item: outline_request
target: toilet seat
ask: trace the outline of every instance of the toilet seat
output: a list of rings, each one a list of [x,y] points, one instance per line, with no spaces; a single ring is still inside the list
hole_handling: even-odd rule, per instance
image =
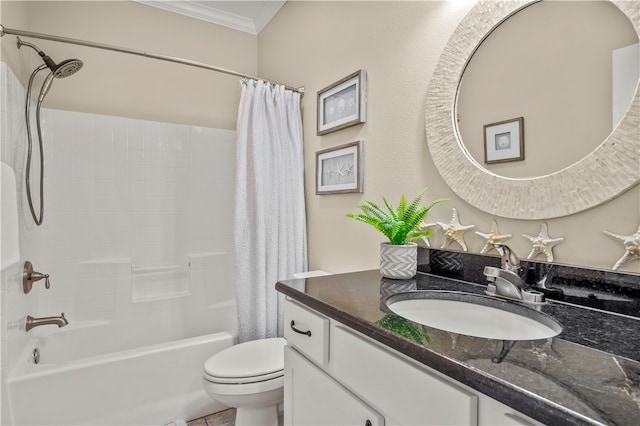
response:
[[[256,383],[276,379],[283,376],[284,372],[281,370],[268,374],[256,376],[244,377],[224,378],[211,375],[205,372],[203,376],[208,381],[213,383],[226,384],[239,384]]]
[[[284,361],[283,352],[287,341],[283,338],[271,338],[242,343],[223,350],[210,357],[204,364],[204,379],[212,383],[227,384],[241,384],[258,383],[281,378],[284,373]]]

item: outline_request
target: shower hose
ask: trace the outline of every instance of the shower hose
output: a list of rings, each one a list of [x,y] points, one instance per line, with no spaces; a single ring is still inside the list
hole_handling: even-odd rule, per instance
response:
[[[25,110],[27,138],[28,138],[27,155],[26,170],[25,174],[27,199],[32,217],[38,226],[42,225],[44,213],[44,157],[43,142],[40,118],[40,112],[42,101],[44,98],[42,90],[36,106],[36,121],[37,135],[39,144],[40,164],[40,180],[39,184],[40,194],[40,204],[39,215],[36,215],[32,199],[30,178],[32,155],[32,140],[30,114],[30,106],[31,90],[34,79],[37,73],[47,68],[44,64],[34,70],[29,80],[26,97]],[[52,77],[51,73],[45,80],[45,84]]]

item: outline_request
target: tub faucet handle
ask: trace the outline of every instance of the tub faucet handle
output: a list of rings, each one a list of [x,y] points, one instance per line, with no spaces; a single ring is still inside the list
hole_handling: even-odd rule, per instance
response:
[[[43,274],[39,272],[35,272],[31,274],[31,279],[34,283],[42,279],[45,279],[45,288],[49,290],[50,286],[49,274]]]
[[[33,266],[30,261],[26,261],[23,268],[23,290],[25,294],[29,293],[32,288],[34,283],[43,279],[45,280],[45,288],[48,289],[50,288],[49,274],[45,274],[38,272],[34,271]]]

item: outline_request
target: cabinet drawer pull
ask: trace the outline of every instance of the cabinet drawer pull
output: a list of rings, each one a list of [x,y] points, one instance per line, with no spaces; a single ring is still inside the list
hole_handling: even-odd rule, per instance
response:
[[[300,329],[295,328],[295,324],[294,320],[291,320],[290,325],[291,329],[295,332],[301,334],[307,335],[307,336],[311,337],[311,332],[310,330],[304,331],[298,330]]]

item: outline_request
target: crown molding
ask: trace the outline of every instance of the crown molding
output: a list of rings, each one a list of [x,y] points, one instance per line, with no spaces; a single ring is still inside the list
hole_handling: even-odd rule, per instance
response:
[[[197,19],[256,35],[264,28],[286,1],[274,1],[252,2],[260,5],[250,10],[250,16],[243,16],[229,11],[222,8],[226,2],[208,1],[174,0],[167,1],[159,0],[133,0],[134,2],[161,9],[170,12]],[[250,2],[238,2],[240,6],[247,6]]]

